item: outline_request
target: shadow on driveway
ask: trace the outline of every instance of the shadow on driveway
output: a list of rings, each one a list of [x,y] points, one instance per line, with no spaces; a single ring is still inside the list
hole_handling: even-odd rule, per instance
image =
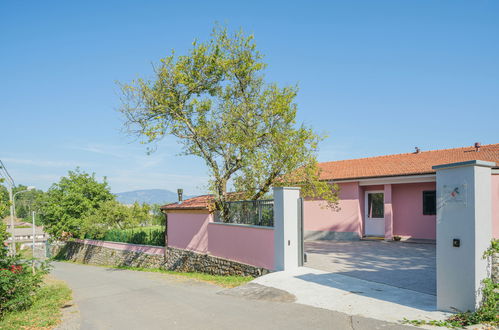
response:
[[[332,273],[384,284],[427,294],[436,295],[436,268],[435,245],[429,244],[375,241],[353,241],[343,242],[321,241],[304,242],[308,261],[305,266],[322,270]]]
[[[436,311],[436,298],[435,296],[404,289],[398,290],[392,286],[390,286],[380,283],[375,283],[371,281],[360,280],[357,278],[352,278],[341,273],[332,273],[320,274],[309,273],[295,276],[295,278],[305,281],[314,283],[328,287],[345,291],[357,295],[393,303],[429,312]]]

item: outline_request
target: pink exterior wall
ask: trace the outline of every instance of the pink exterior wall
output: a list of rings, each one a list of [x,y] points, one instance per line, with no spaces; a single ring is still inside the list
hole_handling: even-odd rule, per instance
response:
[[[385,191],[385,236],[388,240],[394,235],[406,236],[423,239],[436,239],[436,215],[423,215],[422,192],[426,190],[436,190],[435,183],[429,183],[420,183],[360,186],[356,183],[340,183],[340,211],[334,211],[328,208],[320,208],[325,202],[317,201],[305,201],[304,206],[304,230],[311,231],[356,232],[361,238],[364,234],[365,191]],[[494,214],[496,214],[497,230],[499,235],[499,205]],[[497,191],[499,201],[499,179],[497,179]]]
[[[327,207],[324,201],[308,200],[304,202],[304,231],[323,231],[346,232],[354,232],[361,235],[361,229],[359,201],[359,185],[356,183],[343,183],[339,184],[340,192],[339,210],[337,211]]]
[[[146,245],[142,245],[126,243],[114,242],[94,240],[84,240],[76,239],[77,242],[83,243],[89,245],[100,246],[111,249],[127,251],[140,252],[148,254],[159,255],[164,255],[164,247],[158,247]]]
[[[273,228],[259,228],[240,225],[236,225],[213,223],[209,223],[208,228],[208,248],[209,254],[215,256],[269,269],[274,269],[274,232]]]
[[[499,175],[492,175],[491,177],[492,183],[491,181],[492,192],[491,196],[492,198],[492,234],[494,238],[499,239]]]
[[[436,215],[423,215],[423,203],[422,199],[423,191],[429,190],[436,190],[436,185],[433,181],[428,183],[392,184],[392,191],[393,226],[393,234],[401,236],[409,236],[413,238],[426,239],[436,239]]]
[[[182,249],[186,249],[202,253],[207,253],[208,249],[208,223],[211,218],[210,214],[171,213],[170,213],[168,213],[168,224],[167,228],[168,232],[168,246],[174,247]]]

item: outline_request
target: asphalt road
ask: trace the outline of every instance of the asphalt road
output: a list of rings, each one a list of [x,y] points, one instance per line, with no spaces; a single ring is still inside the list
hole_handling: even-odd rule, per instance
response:
[[[267,292],[260,294],[239,295],[240,289],[228,294],[226,289],[206,283],[164,274],[112,269],[108,268],[67,263],[54,263],[53,275],[67,282],[73,290],[73,298],[80,311],[81,318],[75,324],[82,329],[408,329],[409,327],[379,321],[311,307],[290,302],[268,301],[277,299]]]

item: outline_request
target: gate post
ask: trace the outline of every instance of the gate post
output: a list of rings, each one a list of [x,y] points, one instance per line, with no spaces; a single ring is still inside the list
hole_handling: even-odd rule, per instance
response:
[[[274,203],[274,267],[276,271],[287,270],[292,270],[298,268],[300,259],[299,252],[301,244],[299,241],[298,225],[299,217],[300,188],[294,187],[273,187]]]
[[[436,253],[437,273],[437,309],[445,311],[473,311],[478,308],[481,301],[481,281],[487,277],[487,261],[483,259],[483,253],[489,246],[492,236],[491,169],[496,163],[477,160],[434,166],[436,171],[437,201],[437,223],[436,227],[437,237]]]

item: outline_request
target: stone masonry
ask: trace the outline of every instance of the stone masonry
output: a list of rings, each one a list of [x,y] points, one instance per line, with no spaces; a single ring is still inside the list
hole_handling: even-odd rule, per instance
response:
[[[236,275],[256,277],[270,272],[265,269],[225,259],[181,249],[167,247],[165,255],[153,254],[149,254],[141,252],[122,250],[82,243],[82,242],[69,241],[64,244],[56,244],[52,246],[52,255],[58,258],[71,261],[88,264],[115,266],[122,266],[148,268],[162,268],[168,270],[173,270],[183,272],[201,272],[216,275]]]
[[[58,258],[71,261],[88,264],[102,265],[121,266],[148,268],[160,268],[164,263],[164,255],[156,255],[139,252],[113,249],[105,247],[81,243],[79,242],[70,241],[63,244],[53,246],[52,255]]]
[[[261,268],[233,261],[204,254],[197,253],[192,251],[168,247],[166,251],[166,260],[164,268],[170,270],[174,270],[184,272],[202,272],[217,275],[236,275],[257,277],[268,273],[268,269]]]
[[[492,279],[495,283],[499,283],[499,252],[498,254],[497,252],[493,254],[491,258],[492,258],[492,270],[491,268],[492,274]]]

